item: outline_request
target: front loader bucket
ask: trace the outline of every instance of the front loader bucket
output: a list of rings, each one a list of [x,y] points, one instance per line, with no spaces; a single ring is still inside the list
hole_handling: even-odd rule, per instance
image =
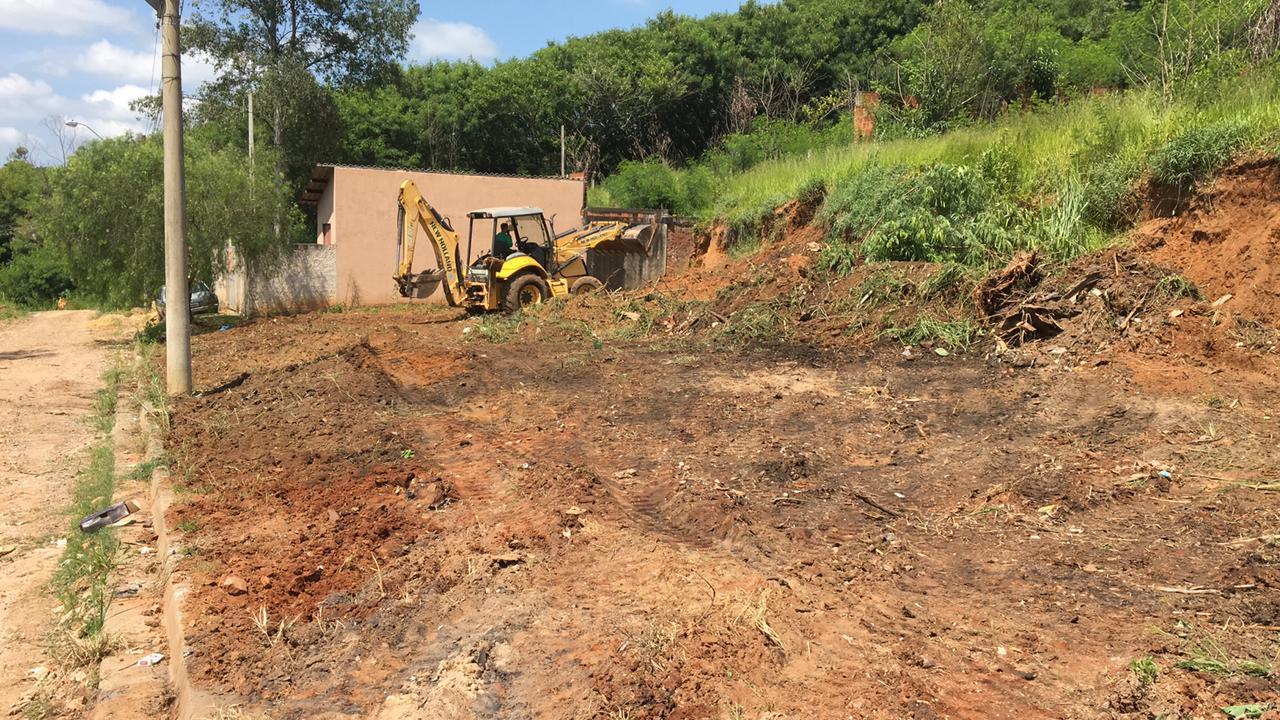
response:
[[[595,245],[596,249],[605,252],[634,253],[648,254],[651,249],[657,226],[653,223],[640,225],[633,225],[625,230],[616,238]]]

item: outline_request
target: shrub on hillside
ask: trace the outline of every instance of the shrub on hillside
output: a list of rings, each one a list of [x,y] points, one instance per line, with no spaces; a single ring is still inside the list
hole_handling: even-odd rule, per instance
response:
[[[1216,171],[1227,164],[1245,145],[1249,138],[1248,128],[1241,123],[1233,121],[1221,121],[1216,123],[1190,128],[1168,142],[1156,148],[1150,155],[1149,162],[1153,179],[1163,184],[1189,189],[1197,182],[1207,179]]]
[[[819,217],[831,227],[831,242],[819,257],[819,267],[829,272],[847,273],[856,263],[854,247],[868,260],[924,261],[981,264],[993,255],[1007,254],[1020,246],[1026,215],[1006,194],[1001,194],[982,172],[970,166],[937,164],[915,172],[898,167],[872,166],[854,174],[830,193]]]
[[[660,160],[652,158],[644,161],[624,161],[615,173],[607,179],[605,188],[611,201],[623,207],[664,209],[676,215],[693,215],[709,206],[716,192],[715,178],[706,167],[696,165],[684,170],[676,170]]]

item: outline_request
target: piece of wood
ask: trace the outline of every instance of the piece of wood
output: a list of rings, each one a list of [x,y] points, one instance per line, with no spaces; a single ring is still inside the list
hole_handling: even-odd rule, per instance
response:
[[[1221,594],[1219,590],[1211,588],[1196,587],[1190,588],[1167,586],[1156,586],[1155,590],[1162,592],[1178,594],[1194,595]]]
[[[900,517],[900,513],[889,509],[876,502],[864,494],[857,492],[852,494],[855,498],[877,510],[891,517],[895,518]]]

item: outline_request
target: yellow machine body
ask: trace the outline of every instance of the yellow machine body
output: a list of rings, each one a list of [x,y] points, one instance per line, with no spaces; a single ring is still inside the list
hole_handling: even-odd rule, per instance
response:
[[[416,297],[440,284],[448,304],[475,312],[504,310],[512,311],[556,297],[602,289],[604,283],[591,275],[587,263],[587,250],[602,246],[625,251],[645,251],[654,231],[653,224],[629,226],[621,222],[596,222],[556,237],[540,210],[533,208],[496,208],[473,211],[467,215],[472,220],[471,241],[475,241],[475,220],[490,220],[514,227],[516,250],[503,259],[489,253],[468,267],[461,261],[459,236],[448,221],[431,206],[410,179],[400,185],[398,200],[397,247],[398,263],[394,279],[402,297]],[[438,270],[414,274],[412,267],[419,227],[429,235]]]

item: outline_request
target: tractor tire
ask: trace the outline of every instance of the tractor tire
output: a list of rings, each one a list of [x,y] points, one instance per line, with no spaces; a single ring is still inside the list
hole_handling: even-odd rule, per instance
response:
[[[509,312],[515,312],[527,307],[541,303],[548,299],[551,294],[549,286],[541,277],[533,274],[526,274],[515,278],[508,286],[504,300],[504,309]]]
[[[569,293],[574,296],[590,294],[604,288],[603,283],[599,280],[590,276],[584,276],[575,280],[570,287]]]

